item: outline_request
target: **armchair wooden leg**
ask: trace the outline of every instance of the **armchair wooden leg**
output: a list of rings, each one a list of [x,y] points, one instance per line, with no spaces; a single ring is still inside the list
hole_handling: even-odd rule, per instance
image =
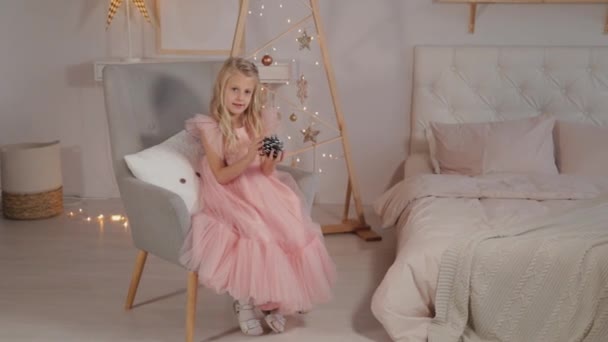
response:
[[[133,272],[129,289],[127,297],[125,304],[125,309],[129,310],[132,308],[136,293],[139,283],[144,267],[147,258],[148,252],[140,250],[137,256],[135,266]]]
[[[193,342],[196,310],[197,295],[198,283],[198,272],[189,272],[188,278],[187,291],[187,302],[186,325],[186,342]]]

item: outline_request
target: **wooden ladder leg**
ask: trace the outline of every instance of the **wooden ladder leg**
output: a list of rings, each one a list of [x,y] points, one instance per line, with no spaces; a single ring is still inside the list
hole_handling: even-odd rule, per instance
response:
[[[235,30],[231,51],[230,56],[233,57],[239,56],[241,54],[244,42],[245,29],[246,25],[247,11],[249,7],[249,0],[240,0],[239,13]]]
[[[140,249],[136,259],[135,267],[133,271],[129,289],[127,297],[125,304],[125,310],[129,310],[132,308],[135,297],[144,267],[147,258],[148,252],[141,250]]]
[[[194,336],[194,331],[196,311],[197,294],[198,284],[198,272],[189,272],[187,286],[187,301],[186,324],[186,342],[193,342]]]
[[[332,64],[331,64],[327,47],[326,37],[320,16],[319,4],[319,0],[310,0],[310,6],[312,10],[313,18],[318,36],[318,42],[327,79],[338,126],[342,140],[342,146],[347,169],[349,177],[347,192],[347,199],[353,198],[354,202],[354,207],[357,214],[357,220],[343,220],[342,224],[332,225],[325,225],[321,228],[324,234],[328,234],[353,232],[366,241],[376,241],[382,239],[371,228],[366,222],[360,193],[358,180],[351,157],[351,147],[347,132],[340,100],[339,101],[335,77]],[[345,203],[345,213],[350,203]]]

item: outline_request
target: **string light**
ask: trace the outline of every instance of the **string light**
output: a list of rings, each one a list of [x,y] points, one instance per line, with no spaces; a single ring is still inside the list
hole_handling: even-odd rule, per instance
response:
[[[301,110],[310,113],[311,116],[317,120],[320,120],[320,115],[319,111],[312,111],[308,112],[308,107],[303,105],[301,106],[291,104],[286,107],[292,107],[296,110]],[[313,160],[312,169],[320,173],[324,173],[324,168],[328,165],[318,165],[317,159],[318,155],[316,149]],[[326,151],[325,153],[321,153],[322,160],[336,160],[340,158]],[[293,27],[298,35],[303,35],[305,31],[310,31],[306,25],[302,25],[302,27]],[[274,45],[266,48],[265,54],[276,54],[278,50]],[[294,155],[291,160],[292,166],[303,161],[300,157]],[[295,69],[299,69],[296,58],[291,58],[291,68]],[[265,5],[264,1],[259,1],[260,16],[262,16],[261,11],[265,11]],[[292,19],[289,15],[283,17],[287,24],[292,24]],[[293,136],[289,134],[285,134],[284,136],[289,142],[294,141]],[[310,36],[310,41],[314,42],[319,37],[318,33]],[[312,62],[314,62],[313,66],[317,67],[321,66],[321,61],[312,59]],[[292,85],[290,80],[287,80],[280,83],[288,86]],[[285,8],[284,4],[281,0],[279,3],[279,8],[281,9]],[[278,61],[273,61],[272,65],[279,65]],[[253,60],[258,61],[257,56],[253,55]],[[280,106],[276,106],[276,110],[280,110]],[[306,131],[305,129],[301,129],[302,133]],[[295,127],[291,127],[297,130],[300,128]],[[314,120],[313,124],[317,122]],[[289,133],[293,132],[291,129]],[[285,12],[286,15],[289,12]]]
[[[65,214],[70,218],[78,218],[83,221],[89,223],[95,221],[99,224],[99,228],[100,232],[104,232],[105,221],[107,217],[114,222],[121,223],[124,227],[126,232],[128,225],[128,221],[124,215],[118,214],[107,215],[101,214],[91,215],[81,208],[79,208],[77,213],[70,211]]]

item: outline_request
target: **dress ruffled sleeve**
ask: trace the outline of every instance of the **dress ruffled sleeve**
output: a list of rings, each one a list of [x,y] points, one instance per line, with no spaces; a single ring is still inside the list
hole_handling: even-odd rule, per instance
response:
[[[223,157],[223,137],[218,124],[214,119],[207,115],[197,114],[192,118],[185,121],[185,129],[188,133],[202,142],[202,138],[204,138],[207,144],[218,156]]]
[[[276,107],[266,108],[262,109],[261,114],[263,129],[264,136],[268,136],[276,134],[279,127],[278,111],[277,111]]]

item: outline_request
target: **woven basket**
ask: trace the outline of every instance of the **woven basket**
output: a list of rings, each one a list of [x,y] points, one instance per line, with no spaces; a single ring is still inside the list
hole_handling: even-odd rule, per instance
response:
[[[13,194],[2,191],[2,208],[4,217],[8,219],[23,220],[40,219],[52,217],[63,213],[63,187],[57,188],[59,189],[33,194]]]

